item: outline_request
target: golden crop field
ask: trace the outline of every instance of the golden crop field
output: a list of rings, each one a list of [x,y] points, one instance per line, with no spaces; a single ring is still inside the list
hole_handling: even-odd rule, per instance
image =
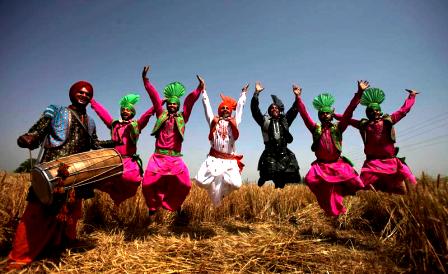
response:
[[[78,229],[79,238],[92,245],[83,249],[67,249],[59,256],[45,256],[24,269],[20,273],[87,273],[91,272],[112,273],[407,273],[446,273],[448,269],[448,178],[432,178],[422,174],[418,186],[412,189],[408,195],[402,196],[366,191],[345,199],[347,214],[336,218],[326,217],[320,209],[312,193],[303,185],[290,185],[281,191],[269,185],[260,188],[254,184],[246,183],[240,190],[233,192],[217,209],[212,206],[205,191],[194,185],[180,213],[172,213],[161,210],[150,220],[141,193],[116,208],[106,194],[97,192],[95,198],[84,202],[84,217]],[[11,246],[15,228],[26,204],[25,198],[29,182],[29,175],[0,172],[0,269],[6,266],[6,258]]]

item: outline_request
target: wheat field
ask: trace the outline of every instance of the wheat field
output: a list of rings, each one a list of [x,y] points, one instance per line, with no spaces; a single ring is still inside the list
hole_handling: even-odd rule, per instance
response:
[[[448,262],[448,178],[432,178],[422,173],[417,187],[412,188],[408,195],[402,196],[366,191],[345,199],[347,213],[339,218],[326,217],[318,206],[313,195],[305,185],[289,185],[283,190],[274,189],[272,185],[261,187],[248,183],[225,199],[219,207],[212,206],[205,191],[194,185],[180,212],[175,213],[159,210],[153,218],[148,218],[143,196],[139,193],[116,208],[106,194],[97,191],[95,198],[84,202],[84,217],[79,226],[78,237],[92,245],[79,250],[68,249],[57,256],[48,254],[17,273],[87,273],[91,272],[110,273],[446,273]],[[0,272],[6,265],[6,258],[11,246],[15,228],[26,204],[25,198],[29,182],[29,174],[13,174],[2,171],[0,177]]]

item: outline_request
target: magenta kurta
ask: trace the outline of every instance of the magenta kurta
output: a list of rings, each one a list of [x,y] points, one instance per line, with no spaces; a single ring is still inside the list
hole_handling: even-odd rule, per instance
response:
[[[137,141],[138,135],[143,128],[145,128],[151,116],[154,112],[152,107],[146,111],[137,121],[138,133],[133,133],[131,121],[124,121],[122,120],[114,121],[112,117],[106,109],[99,103],[92,98],[91,103],[92,108],[111,131],[112,139],[116,144],[114,148],[121,154],[123,161],[123,173],[121,177],[111,179],[101,184],[97,188],[109,194],[116,205],[118,205],[125,200],[135,195],[142,180],[142,176],[140,173],[140,167],[137,161]]]
[[[403,193],[403,180],[407,180],[413,184],[417,183],[415,177],[410,170],[408,166],[401,161],[396,156],[395,140],[391,137],[392,126],[405,117],[415,103],[415,95],[410,94],[400,109],[390,115],[390,122],[382,118],[376,121],[368,121],[363,127],[360,120],[350,119],[350,125],[360,130],[365,136],[364,145],[364,151],[366,155],[366,159],[361,170],[361,178],[367,189],[371,184],[378,190],[393,193]]]
[[[345,213],[346,209],[343,204],[343,197],[347,195],[354,195],[356,191],[362,189],[364,186],[358,174],[351,165],[341,158],[341,153],[337,148],[333,141],[331,134],[330,127],[322,126],[322,133],[320,138],[316,144],[315,151],[316,159],[311,165],[311,167],[304,180],[311,190],[315,195],[320,206],[328,215],[335,216]],[[337,125],[337,130],[342,134],[348,126],[348,122],[351,117],[354,110],[359,103],[362,93],[357,92],[345,111],[342,119]],[[303,102],[299,96],[297,102],[298,110],[308,129],[313,133],[315,132],[317,125],[309,115]]]
[[[149,210],[154,211],[161,207],[171,211],[178,210],[188,195],[191,188],[191,184],[189,172],[187,167],[183,161],[181,156],[171,156],[155,152],[150,158],[145,172],[142,184],[142,190]],[[177,114],[171,114],[168,119],[164,122],[157,133],[155,146],[156,150],[167,150],[179,153],[181,152],[183,138],[177,129],[176,118]],[[155,112],[158,118],[162,115],[163,111],[162,101],[157,91],[145,77],[144,84],[154,106]],[[187,123],[192,109],[200,94],[201,90],[196,89],[186,97],[183,106],[182,116],[185,123]]]

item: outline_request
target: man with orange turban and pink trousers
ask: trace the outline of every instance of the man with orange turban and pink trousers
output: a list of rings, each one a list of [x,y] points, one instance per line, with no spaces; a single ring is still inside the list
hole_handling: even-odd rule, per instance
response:
[[[165,100],[161,99],[157,91],[146,76],[151,67],[145,66],[142,73],[143,82],[152,102],[157,119],[151,135],[156,136],[155,149],[149,160],[142,183],[142,191],[148,207],[148,213],[150,216],[155,214],[158,209],[162,207],[170,211],[176,211],[180,210],[182,204],[188,195],[191,188],[190,174],[187,167],[182,159],[181,149],[184,138],[185,126],[189,119],[192,109],[200,94],[205,88],[205,81],[199,76],[197,76],[199,83],[197,88],[186,97],[183,105],[182,112],[177,112],[180,108],[180,97],[184,95],[185,91],[185,87],[179,82],[174,82],[167,85],[164,89]],[[164,103],[166,103],[166,109],[162,108]]]
[[[366,156],[361,172],[361,178],[367,189],[377,190],[390,193],[401,194],[407,193],[407,189],[405,180],[414,185],[418,183],[403,158],[397,158],[398,149],[395,145],[396,139],[394,125],[405,117],[415,103],[415,98],[418,93],[414,90],[406,90],[409,94],[402,107],[390,115],[382,113],[380,104],[384,101],[385,97],[383,90],[376,88],[370,88],[364,92],[360,104],[366,106],[366,113],[367,119],[355,120],[357,119],[350,119],[350,125],[358,129],[364,143],[364,152]],[[335,118],[340,118],[340,115]]]
[[[238,101],[228,96],[221,95],[222,101],[218,108],[218,115],[215,116],[211,107],[209,98],[205,89],[202,93],[204,110],[207,122],[210,128],[208,136],[211,146],[208,156],[201,166],[195,178],[197,185],[207,190],[212,203],[216,206],[220,205],[222,199],[233,191],[241,187],[242,182],[241,173],[244,165],[241,161],[243,156],[235,153],[235,143],[239,136],[239,125],[242,119],[243,110],[246,100],[246,94],[249,86],[247,83],[243,88]],[[235,116],[231,117],[234,110]]]
[[[313,138],[312,150],[315,154],[317,159],[312,163],[309,171],[305,177],[304,181],[315,195],[320,206],[328,216],[338,216],[345,213],[346,209],[343,204],[343,197],[347,195],[353,195],[359,190],[363,189],[364,185],[359,176],[348,159],[341,155],[342,151],[342,134],[346,129],[354,111],[360,101],[362,94],[369,86],[368,81],[358,81],[358,89],[344,113],[339,123],[332,123],[334,116],[334,98],[331,94],[325,93],[321,94],[314,98],[313,105],[318,111],[318,116],[321,123],[316,123],[309,115],[301,98],[302,90],[299,86],[293,84],[293,91],[296,95],[297,106],[300,114],[303,119],[306,126],[312,134]]]

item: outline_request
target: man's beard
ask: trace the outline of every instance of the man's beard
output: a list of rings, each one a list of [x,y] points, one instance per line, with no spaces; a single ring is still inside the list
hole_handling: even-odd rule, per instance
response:
[[[229,113],[224,113],[224,115],[223,113],[221,117],[225,119],[231,116],[230,115]]]

